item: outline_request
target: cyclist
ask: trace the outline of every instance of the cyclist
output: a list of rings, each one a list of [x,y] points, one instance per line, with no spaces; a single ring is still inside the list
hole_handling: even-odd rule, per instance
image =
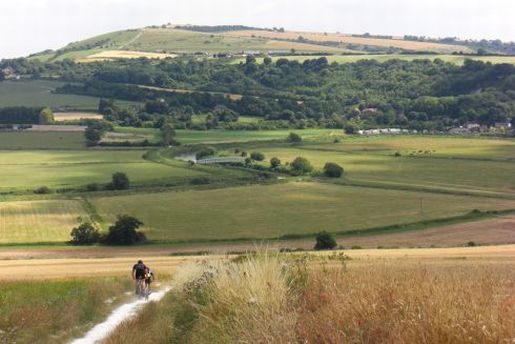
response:
[[[144,278],[145,284],[145,291],[146,297],[148,300],[148,296],[150,293],[150,284],[154,281],[155,277],[154,273],[148,266],[146,269],[145,276],[145,280]]]
[[[136,289],[135,291],[136,295],[140,295],[140,294],[144,289],[142,288],[145,288],[144,282],[145,278],[145,274],[148,268],[145,265],[142,260],[138,260],[138,262],[133,266],[132,271],[132,275],[133,281],[134,279],[136,283],[135,285]]]

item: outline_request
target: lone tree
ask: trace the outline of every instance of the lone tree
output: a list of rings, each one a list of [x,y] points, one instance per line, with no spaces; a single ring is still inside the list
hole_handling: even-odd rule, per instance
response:
[[[94,226],[91,222],[85,222],[72,229],[70,234],[72,238],[70,242],[73,245],[91,245],[99,242],[100,238],[100,234],[98,230]]]
[[[265,158],[264,154],[263,154],[259,152],[253,152],[250,154],[250,158],[255,161],[263,161]]]
[[[324,167],[324,175],[331,178],[338,178],[342,176],[344,171],[344,169],[339,165],[335,163],[329,162],[327,162]]]
[[[169,146],[173,144],[174,142],[175,131],[173,127],[170,123],[166,122],[160,128],[162,136],[162,142],[163,146]]]
[[[111,188],[115,190],[124,190],[129,188],[130,187],[130,183],[129,179],[125,173],[121,172],[117,172],[112,175],[112,179]]]
[[[287,138],[287,141],[291,143],[300,143],[302,141],[302,137],[299,135],[291,131]]]
[[[133,217],[126,215],[119,215],[115,224],[110,227],[108,232],[103,239],[103,242],[108,245],[132,245],[139,242],[145,241],[146,239],[145,235],[137,230],[143,223],[137,219]]]
[[[301,157],[297,157],[291,164],[292,172],[297,175],[300,175],[311,172],[313,168],[309,161],[305,158]]]
[[[334,249],[337,245],[337,244],[334,238],[330,233],[323,231],[319,233],[318,233],[316,237],[316,243],[314,247],[315,250],[329,250]]]
[[[272,159],[271,157],[270,163],[272,168],[276,168],[280,166],[281,164],[281,160],[279,158],[275,157],[273,157]]]
[[[46,107],[42,109],[39,114],[39,124],[45,125],[54,123],[54,117],[53,113],[51,109],[47,107]]]

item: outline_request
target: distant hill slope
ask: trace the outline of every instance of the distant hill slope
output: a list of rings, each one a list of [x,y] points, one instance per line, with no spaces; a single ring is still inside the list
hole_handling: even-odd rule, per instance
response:
[[[112,32],[69,44],[56,51],[47,51],[29,56],[46,61],[61,60],[67,58],[82,61],[89,61],[101,59],[130,58],[136,58],[142,56],[157,58],[163,58],[178,54],[195,54],[202,55],[225,54],[240,54],[246,52],[256,52],[288,55],[292,52],[308,54],[332,54],[339,55],[345,53],[398,53],[402,52],[415,53],[440,53],[447,54],[456,52],[471,53],[476,51],[472,48],[462,45],[415,41],[385,36],[375,36],[351,35],[336,33],[328,33],[285,31],[281,29],[271,30],[248,28],[244,26],[180,26],[176,27],[168,26],[161,27],[151,27]],[[117,54],[116,51],[131,51],[126,54]]]

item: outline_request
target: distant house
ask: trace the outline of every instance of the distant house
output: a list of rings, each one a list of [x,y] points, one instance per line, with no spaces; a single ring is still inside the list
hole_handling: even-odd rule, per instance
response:
[[[458,135],[467,134],[471,132],[472,131],[467,128],[462,126],[458,127],[456,127],[449,129],[448,133],[454,135]]]
[[[2,69],[1,71],[4,76],[6,79],[10,79],[17,78],[17,76],[16,72],[12,67],[8,66],[8,67]]]
[[[479,132],[481,129],[481,125],[477,123],[467,123],[463,126],[467,129],[471,131],[474,131]]]

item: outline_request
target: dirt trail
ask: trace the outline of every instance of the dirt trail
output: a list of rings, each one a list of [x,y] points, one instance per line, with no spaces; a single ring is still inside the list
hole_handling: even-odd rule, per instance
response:
[[[144,299],[138,299],[129,303],[124,304],[115,309],[105,321],[96,325],[83,337],[72,341],[71,344],[91,344],[100,342],[104,339],[119,325],[123,322],[135,316],[140,309],[148,302],[155,302],[161,300],[171,289],[171,287],[165,287],[158,291],[151,293],[149,297],[149,301],[145,301]]]

